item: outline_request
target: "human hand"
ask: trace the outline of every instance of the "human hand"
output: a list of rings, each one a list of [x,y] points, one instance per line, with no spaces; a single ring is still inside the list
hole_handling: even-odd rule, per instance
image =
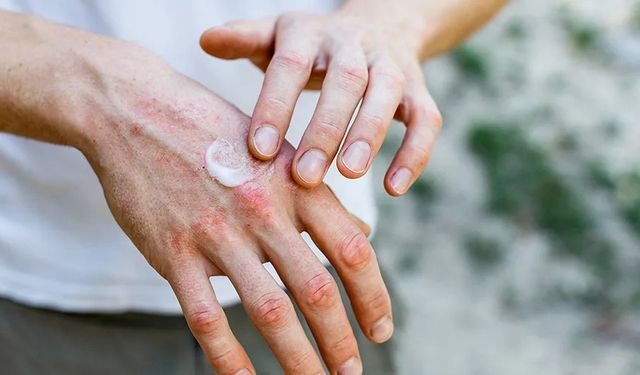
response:
[[[275,18],[252,21],[239,21],[207,30],[201,37],[201,47],[212,56],[228,59],[248,58],[265,72],[264,83],[251,120],[248,141],[249,151],[260,160],[272,160],[282,144],[299,94],[305,88],[322,90],[317,107],[294,156],[291,171],[294,180],[303,187],[314,187],[320,185],[329,165],[336,156],[338,169],[347,178],[358,178],[366,173],[382,144],[391,121],[394,117],[407,125],[406,135],[385,176],[385,188],[390,195],[403,195],[418,177],[426,165],[442,122],[441,116],[425,85],[419,59],[420,45],[417,33],[400,24],[389,22],[391,18],[383,12],[372,10],[367,14],[358,14],[346,6],[329,15],[288,13]],[[347,135],[348,125],[361,100],[361,106]],[[338,150],[344,137],[344,143],[338,155]]]
[[[271,261],[289,289],[311,328],[324,360],[331,373],[337,373],[346,363],[352,374],[362,372],[357,345],[334,280],[300,236],[306,230],[335,267],[347,291],[359,322],[367,337],[376,342],[387,341],[393,330],[390,301],[372,249],[365,234],[325,185],[306,190],[294,184],[289,172],[295,149],[285,142],[278,156],[265,163],[251,157],[246,146],[249,118],[201,86],[153,60],[128,51],[128,68],[116,67],[112,59],[98,70],[103,93],[90,127],[79,147],[90,162],[99,178],[114,217],[153,267],[170,283],[178,298],[189,326],[214,367],[220,374],[234,374],[243,369],[255,373],[247,355],[234,337],[209,281],[211,275],[227,275],[238,291],[245,309],[288,374],[318,374],[324,370],[298,320],[290,300],[264,268],[262,262]],[[238,180],[239,186],[225,187],[209,174],[205,157],[235,171],[211,168]],[[215,141],[221,147],[207,154],[207,149]]]

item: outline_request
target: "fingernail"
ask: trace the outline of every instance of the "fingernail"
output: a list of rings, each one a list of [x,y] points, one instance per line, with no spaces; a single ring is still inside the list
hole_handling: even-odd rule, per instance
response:
[[[235,375],[251,375],[251,372],[247,369],[242,369],[235,373]]]
[[[408,188],[411,181],[412,175],[411,171],[404,167],[397,170],[393,175],[390,182],[392,187],[395,192],[401,194],[405,192]]]
[[[360,362],[356,357],[352,357],[341,365],[337,373],[339,375],[358,375],[362,374],[362,366]]]
[[[255,130],[253,141],[254,141],[254,145],[257,151],[266,156],[270,156],[276,152],[279,139],[279,135],[277,131],[273,126],[268,125],[264,125]]]
[[[365,170],[369,160],[371,153],[371,149],[370,145],[366,142],[362,141],[356,141],[348,147],[343,156],[342,160],[345,166],[350,170],[355,173],[360,173]]]
[[[381,343],[386,341],[392,336],[394,328],[393,323],[390,317],[386,316],[375,323],[373,327],[370,332],[372,339],[376,342]]]
[[[324,152],[316,149],[310,149],[304,153],[302,157],[298,160],[296,169],[298,174],[301,179],[308,183],[318,183],[322,179],[326,166],[327,158]]]

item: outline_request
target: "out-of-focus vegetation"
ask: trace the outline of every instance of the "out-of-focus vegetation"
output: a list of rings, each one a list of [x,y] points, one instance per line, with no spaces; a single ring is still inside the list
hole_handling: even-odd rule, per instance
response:
[[[547,234],[553,243],[553,250],[557,255],[573,257],[583,262],[592,270],[598,281],[596,287],[587,291],[584,295],[572,296],[577,299],[604,309],[613,307],[612,287],[619,275],[618,263],[614,249],[605,234],[598,230],[594,216],[584,198],[565,178],[554,169],[551,162],[543,150],[527,140],[520,126],[510,123],[501,124],[488,122],[479,122],[472,127],[469,134],[469,146],[480,159],[485,170],[489,187],[488,205],[490,210],[506,217],[524,227],[533,226]]]
[[[445,124],[426,173],[405,198],[393,199],[381,194],[380,223],[376,243],[381,263],[390,267],[389,282],[395,282],[409,313],[407,326],[398,330],[400,373],[471,374],[563,374],[640,375],[640,209],[640,70],[640,0],[539,1],[513,3],[482,33],[448,55],[428,65],[425,73],[429,88],[444,115]],[[382,154],[391,158],[397,147],[385,144]],[[399,144],[402,126],[391,137]]]
[[[483,83],[487,81],[489,73],[489,65],[485,54],[481,50],[468,46],[461,46],[454,51],[451,55],[452,59],[459,70],[468,78],[476,80]]]
[[[503,244],[496,238],[487,233],[477,232],[468,234],[465,240],[465,248],[466,254],[473,267],[480,271],[489,271],[503,261],[505,249]]]
[[[636,171],[623,176],[616,182],[616,200],[626,220],[633,230],[640,236],[640,172]]]

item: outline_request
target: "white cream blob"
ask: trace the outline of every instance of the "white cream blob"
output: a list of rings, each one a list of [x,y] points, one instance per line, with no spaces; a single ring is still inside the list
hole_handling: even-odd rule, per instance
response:
[[[256,174],[246,157],[241,155],[235,146],[226,140],[218,137],[207,149],[205,156],[206,167],[210,175],[223,185],[227,187],[236,187],[241,185],[252,179]]]

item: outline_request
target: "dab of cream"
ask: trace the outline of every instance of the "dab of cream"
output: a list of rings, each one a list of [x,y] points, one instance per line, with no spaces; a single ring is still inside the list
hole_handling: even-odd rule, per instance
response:
[[[249,161],[244,161],[245,157],[243,157],[231,143],[224,139],[218,138],[207,148],[205,156],[206,167],[210,175],[223,185],[227,187],[233,187],[240,186],[254,177],[255,173],[249,165]]]

